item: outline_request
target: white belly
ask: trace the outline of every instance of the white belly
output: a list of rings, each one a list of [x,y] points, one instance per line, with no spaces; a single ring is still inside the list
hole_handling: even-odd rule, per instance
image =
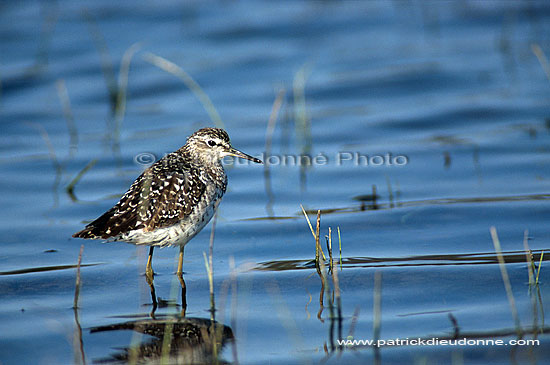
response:
[[[178,245],[183,246],[204,228],[204,227],[212,218],[218,206],[221,201],[221,197],[216,194],[216,198],[212,200],[210,204],[206,204],[206,201],[211,199],[205,199],[194,208],[191,214],[174,225],[156,229],[152,231],[144,231],[143,229],[133,230],[126,233],[115,239],[116,240],[141,245],[159,246],[162,247]]]

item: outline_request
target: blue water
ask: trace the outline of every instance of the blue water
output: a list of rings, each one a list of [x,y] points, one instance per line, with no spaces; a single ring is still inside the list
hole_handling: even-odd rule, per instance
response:
[[[195,129],[214,125],[213,112],[180,78],[150,63],[151,53],[174,63],[194,79],[211,101],[237,149],[266,159],[266,139],[272,140],[270,166],[228,162],[229,187],[217,215],[213,257],[216,321],[230,329],[234,338],[219,343],[219,359],[233,363],[323,362],[436,363],[543,363],[550,354],[549,329],[543,313],[550,313],[548,285],[550,146],[550,75],[545,73],[550,52],[550,7],[545,1],[423,2],[399,1],[297,1],[81,2],[9,2],[1,5],[0,18],[0,197],[4,214],[0,222],[0,364],[41,363],[91,363],[104,360],[126,348],[149,344],[155,336],[122,327],[128,322],[181,321],[181,292],[175,275],[178,249],[155,250],[154,262],[156,295],[171,305],[159,305],[153,321],[151,292],[143,275],[148,248],[119,243],[77,240],[69,237],[113,205],[149,163],[180,147]],[[489,229],[497,229],[524,338],[541,341],[531,346],[425,346],[332,348],[338,322],[331,313],[332,275],[320,306],[321,281],[314,266],[315,244],[299,205],[304,205],[314,225],[317,210],[321,210],[321,244],[331,226],[334,260],[339,261],[337,227],[341,232],[343,266],[339,272],[343,338],[373,339],[375,292],[381,296],[380,339],[450,337],[459,328],[459,337],[512,340],[518,336]],[[202,253],[208,253],[210,224],[186,246],[184,266],[187,295],[186,318],[197,324],[210,321],[209,284]],[[536,262],[545,251],[538,285],[530,286],[523,242],[526,229]],[[83,244],[79,309],[73,312],[77,258]],[[282,163],[283,159],[305,154],[322,159],[310,166]],[[277,94],[284,95],[272,136],[268,131],[268,123]],[[211,345],[193,347],[196,361],[213,362]],[[124,109],[114,113],[111,91],[126,90]],[[68,195],[67,188],[85,167],[90,166]],[[375,272],[382,274],[381,289],[374,289]],[[399,159],[375,166],[387,154]],[[95,331],[105,325],[112,330]]]

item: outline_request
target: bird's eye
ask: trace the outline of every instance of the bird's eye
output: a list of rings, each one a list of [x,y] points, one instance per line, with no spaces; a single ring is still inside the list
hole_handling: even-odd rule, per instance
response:
[[[206,143],[211,147],[213,147],[217,145],[215,141],[214,140],[210,140]]]

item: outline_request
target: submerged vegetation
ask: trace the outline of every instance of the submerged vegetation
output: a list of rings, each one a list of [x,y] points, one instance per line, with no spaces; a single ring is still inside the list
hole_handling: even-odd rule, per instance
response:
[[[543,303],[538,279],[543,261],[544,251],[539,252],[538,268],[534,263],[533,253],[528,247],[528,232],[525,230],[524,244],[529,276],[529,293],[533,303],[533,325],[522,327],[505,263],[521,262],[520,251],[503,253],[495,226],[490,230],[496,255],[484,254],[470,256],[469,260],[489,260],[493,263],[497,263],[500,269],[505,290],[515,324],[515,331],[500,330],[481,332],[468,332],[461,329],[456,316],[449,312],[448,316],[453,328],[453,336],[441,335],[434,337],[419,337],[412,342],[409,338],[381,339],[382,319],[382,271],[376,270],[374,275],[372,318],[373,328],[372,339],[354,340],[354,332],[360,308],[356,307],[350,322],[348,337],[343,337],[343,325],[344,320],[338,268],[334,268],[332,249],[332,228],[328,226],[328,235],[325,236],[327,244],[328,260],[319,243],[321,228],[321,211],[317,210],[315,230],[310,220],[307,211],[300,205],[302,212],[315,241],[315,255],[314,260],[315,268],[321,282],[321,288],[319,292],[319,310],[317,317],[320,321],[325,305],[325,299],[328,299],[329,321],[329,330],[328,341],[323,346],[327,359],[347,349],[373,348],[375,359],[380,360],[379,348],[389,346],[408,346],[412,343],[443,344],[472,344],[505,343],[499,337],[508,337],[515,333],[518,344],[536,345],[540,334],[550,333],[550,327],[545,327]],[[349,258],[343,260],[348,263],[347,268],[360,267],[386,267],[392,265],[366,265],[356,266],[350,263],[381,263],[398,260],[394,258],[380,259],[370,258]],[[261,264],[257,269],[264,270],[293,270],[300,268],[298,260],[286,263],[280,262],[270,262]],[[430,260],[428,256],[404,258],[400,261]],[[339,269],[342,270],[340,226],[338,228],[340,254]],[[451,260],[451,254],[439,257],[443,261]],[[455,258],[459,260],[469,258],[456,255]],[[305,259],[303,269],[310,267]],[[532,340],[523,340],[530,333]],[[534,287],[535,291],[530,290]]]

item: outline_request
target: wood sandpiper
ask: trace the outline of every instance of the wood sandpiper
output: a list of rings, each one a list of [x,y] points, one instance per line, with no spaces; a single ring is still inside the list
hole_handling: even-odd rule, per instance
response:
[[[153,279],[152,258],[154,246],[162,247],[179,245],[180,249],[177,274],[182,280],[182,268],[184,247],[212,218],[226,190],[227,177],[220,159],[226,156],[234,156],[258,163],[263,162],[232,147],[227,133],[221,128],[203,128],[192,134],[187,140],[185,145],[176,151],[168,154],[145,170],[133,183],[117,204],[72,237],[90,239],[104,239],[108,241],[123,241],[134,244],[150,246],[146,269],[146,274],[149,284]]]

